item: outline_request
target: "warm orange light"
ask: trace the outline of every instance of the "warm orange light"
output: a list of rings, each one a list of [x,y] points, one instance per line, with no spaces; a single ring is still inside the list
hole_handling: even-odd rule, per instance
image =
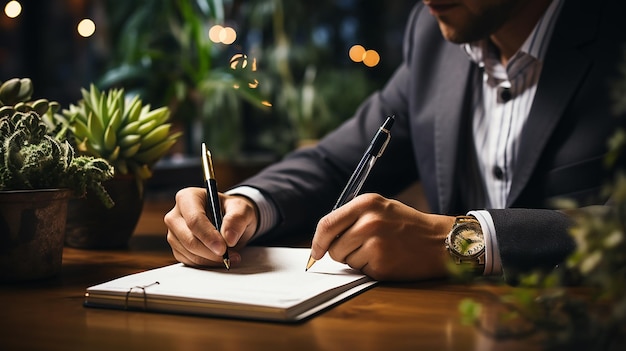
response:
[[[351,47],[349,51],[349,56],[352,61],[357,63],[361,62],[365,65],[369,67],[373,67],[377,65],[380,61],[380,55],[374,50],[367,50],[361,45],[356,44]]]
[[[77,27],[77,30],[79,34],[83,37],[88,37],[92,36],[95,32],[96,28],[95,24],[92,20],[88,19],[84,19],[79,22],[79,23]]]
[[[369,67],[373,67],[377,65],[380,61],[380,57],[378,53],[374,50],[367,50],[364,55],[363,59],[363,63],[367,66]]]
[[[220,35],[224,28],[220,25],[213,25],[209,30],[209,38],[212,42],[216,43],[220,43],[221,41]]]
[[[349,56],[352,61],[357,62],[362,62],[364,58],[365,52],[366,52],[364,47],[360,45],[357,44],[352,46],[349,51]]]
[[[15,18],[19,16],[22,12],[22,8],[21,4],[17,1],[9,1],[5,6],[4,11],[7,17],[11,18]]]
[[[248,83],[248,86],[252,89],[254,89],[258,87],[259,83],[260,82],[256,79],[254,79],[253,82]]]
[[[248,63],[247,62],[247,55],[239,53],[234,55],[233,55],[230,60],[230,68],[234,70],[237,69],[241,68],[242,69],[246,67]]]
[[[230,27],[226,27],[221,31],[220,35],[221,41],[224,44],[229,45],[233,43],[236,39],[237,35],[235,30]]]
[[[236,32],[233,28],[229,27],[224,27],[220,25],[213,25],[209,30],[209,38],[212,42],[217,43],[222,43],[228,45],[232,44],[236,40],[237,36]]]
[[[266,101],[262,101],[261,104],[268,107],[272,107],[272,104],[270,102]]]

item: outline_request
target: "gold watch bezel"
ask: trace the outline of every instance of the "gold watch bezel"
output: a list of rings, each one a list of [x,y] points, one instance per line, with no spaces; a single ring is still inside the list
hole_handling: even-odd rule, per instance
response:
[[[476,218],[472,216],[460,216],[457,217],[453,226],[446,238],[445,243],[446,248],[456,264],[470,264],[478,270],[485,267],[485,239],[480,224]],[[467,237],[467,232],[480,238],[479,245],[479,249],[474,252],[466,253],[460,251],[454,243],[458,237]]]

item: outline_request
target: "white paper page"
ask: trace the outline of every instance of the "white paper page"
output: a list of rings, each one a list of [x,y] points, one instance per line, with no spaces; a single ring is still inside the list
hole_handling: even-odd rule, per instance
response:
[[[249,247],[242,251],[242,265],[229,269],[217,268],[207,270],[188,267],[181,264],[172,265],[124,277],[89,288],[88,293],[100,290],[115,291],[125,295],[132,286],[149,286],[144,290],[151,296],[171,296],[267,306],[271,307],[286,308],[330,289],[364,278],[364,275],[346,265],[334,261],[327,255],[306,272],[304,269],[311,250],[303,248]],[[142,293],[142,289],[136,287],[132,293]]]

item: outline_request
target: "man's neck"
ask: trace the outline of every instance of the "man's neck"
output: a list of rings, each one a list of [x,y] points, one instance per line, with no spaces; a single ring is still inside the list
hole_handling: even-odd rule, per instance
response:
[[[506,66],[509,60],[520,48],[550,4],[552,0],[538,0],[536,1],[522,1],[514,16],[496,32],[490,36],[490,39],[499,51],[501,63]]]

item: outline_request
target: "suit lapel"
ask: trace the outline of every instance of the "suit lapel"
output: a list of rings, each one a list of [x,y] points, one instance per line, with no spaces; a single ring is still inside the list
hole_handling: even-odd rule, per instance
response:
[[[562,117],[565,109],[590,66],[590,60],[580,52],[578,47],[595,35],[597,22],[590,17],[589,8],[583,9],[580,2],[570,1],[565,3],[559,20],[556,25],[548,52],[544,64],[542,75],[538,85],[534,101],[521,136],[520,151],[515,169],[510,192],[507,201],[507,207],[513,204],[526,186],[549,139],[557,124]],[[580,22],[579,18],[586,18]]]
[[[437,82],[438,91],[436,95],[435,114],[435,162],[437,182],[437,190],[439,202],[439,209],[443,214],[454,210],[453,198],[455,186],[454,181],[456,172],[459,142],[464,139],[460,132],[462,125],[462,118],[465,114],[464,112],[469,80],[472,71],[470,58],[456,45],[448,45],[446,54],[442,55],[444,62],[440,67],[446,67],[445,72],[440,72]]]

